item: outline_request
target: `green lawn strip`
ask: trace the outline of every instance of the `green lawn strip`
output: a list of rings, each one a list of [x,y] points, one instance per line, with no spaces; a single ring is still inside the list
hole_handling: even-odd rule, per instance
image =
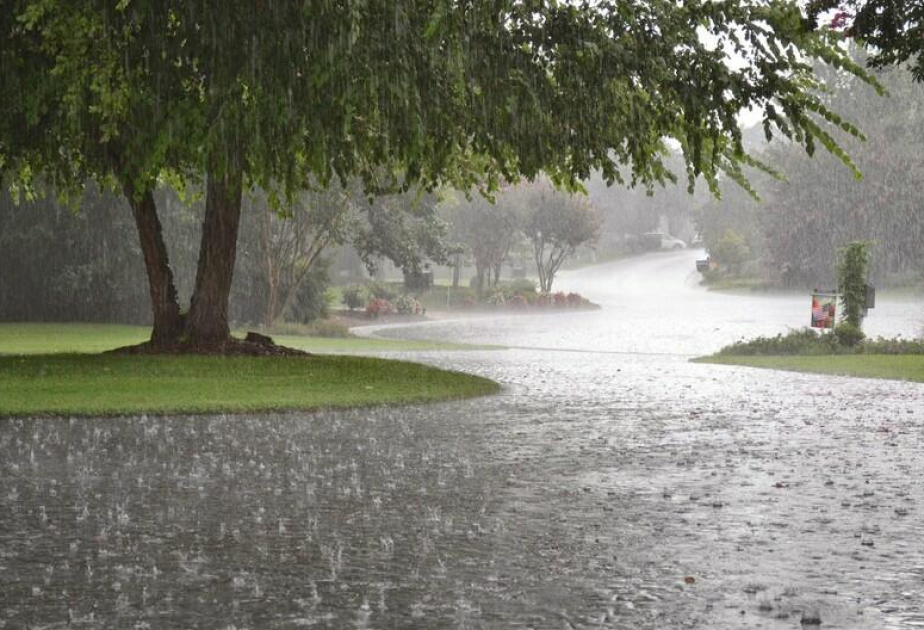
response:
[[[104,324],[56,323],[0,323],[0,355],[16,354],[22,355],[66,353],[98,353],[118,347],[140,343],[148,339],[151,330],[146,327]],[[328,338],[293,335],[273,336],[276,343],[316,353],[339,354],[354,354],[384,352],[445,351],[494,349],[498,346],[484,346],[443,342],[369,338],[362,337]]]
[[[415,403],[480,396],[497,392],[500,386],[489,379],[402,361],[350,356],[271,357],[145,356],[59,354],[0,357],[0,416],[92,416],[107,415],[281,411]]]
[[[274,335],[273,338],[278,344],[317,353],[337,353],[402,352],[437,351],[461,351],[502,349],[502,346],[469,344],[422,340],[409,340],[366,337],[328,338],[293,335]]]
[[[902,380],[924,382],[924,355],[848,354],[844,355],[791,356],[744,356],[716,355],[694,359],[693,362],[745,366],[790,371],[839,375],[869,378]]]
[[[147,340],[150,335],[150,328],[144,327],[107,324],[61,323],[0,323],[0,354],[41,354],[64,353],[98,353],[118,347],[137,344]]]

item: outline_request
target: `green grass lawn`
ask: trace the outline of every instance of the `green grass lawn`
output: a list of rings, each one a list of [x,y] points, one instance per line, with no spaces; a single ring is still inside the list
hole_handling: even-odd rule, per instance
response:
[[[276,342],[318,353],[311,357],[136,356],[101,354],[104,350],[145,341],[150,331],[141,327],[81,324],[0,324],[0,417],[44,415],[71,416],[278,411],[426,402],[486,395],[500,390],[496,382],[476,376],[443,370],[414,363],[359,356],[331,356],[351,353],[472,348],[453,344],[355,338],[333,339],[279,335]]]
[[[924,355],[851,354],[846,355],[794,356],[738,356],[716,355],[694,359],[694,362],[745,366],[780,370],[852,376],[870,378],[891,379],[924,382]]]
[[[278,411],[426,402],[485,395],[497,392],[500,386],[488,379],[401,361],[351,356],[269,357],[73,355],[0,356],[0,416],[63,415],[99,416],[104,415]]]
[[[13,354],[97,353],[123,346],[136,344],[147,340],[151,329],[144,327],[107,324],[17,323],[0,323],[0,355]],[[314,353],[341,354],[358,354],[382,352],[461,350],[493,349],[497,346],[482,346],[443,342],[382,339],[357,337],[335,338],[312,337],[299,335],[272,335],[276,343]]]

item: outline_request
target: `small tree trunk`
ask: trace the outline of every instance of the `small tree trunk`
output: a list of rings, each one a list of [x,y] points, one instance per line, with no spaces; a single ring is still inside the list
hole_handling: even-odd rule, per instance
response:
[[[485,271],[484,267],[476,262],[476,290],[479,297],[482,296],[484,288],[484,281]]]
[[[267,297],[264,316],[264,326],[267,331],[272,330],[276,317],[278,298],[278,283],[273,279],[268,279],[267,293]]]
[[[124,191],[131,207],[138,232],[149,285],[149,290],[153,319],[153,327],[150,343],[155,346],[168,346],[178,342],[183,333],[183,326],[175,283],[152,191],[148,190],[139,196],[135,194],[130,185],[125,185]]]
[[[193,345],[219,345],[230,340],[228,313],[229,298],[235,261],[242,200],[242,175],[240,161],[232,160],[218,173],[210,172],[208,176],[205,213],[195,287],[192,298],[187,327],[187,337]]]
[[[452,271],[452,288],[458,288],[460,283],[461,267],[461,256],[458,254],[456,254],[453,264]]]
[[[494,270],[494,276],[493,285],[498,286],[501,273],[502,266],[503,262],[500,262],[495,265]]]

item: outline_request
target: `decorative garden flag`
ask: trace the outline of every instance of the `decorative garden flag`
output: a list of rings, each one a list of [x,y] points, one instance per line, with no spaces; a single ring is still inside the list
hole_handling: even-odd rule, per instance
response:
[[[836,315],[837,293],[824,293],[814,292],[812,296],[811,326],[815,328],[829,329],[834,328]]]

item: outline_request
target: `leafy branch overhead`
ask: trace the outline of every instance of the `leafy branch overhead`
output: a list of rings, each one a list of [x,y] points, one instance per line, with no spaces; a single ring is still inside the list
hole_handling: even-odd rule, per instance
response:
[[[572,188],[598,170],[607,181],[651,186],[674,178],[665,163],[671,145],[681,146],[691,187],[701,175],[714,192],[721,172],[745,182],[742,167],[761,167],[743,151],[737,116],[746,108],[761,112],[767,135],[782,135],[812,152],[818,143],[850,165],[831,134],[835,128],[856,136],[859,132],[827,107],[812,64],[820,62],[872,81],[840,45],[839,32],[817,28],[794,0],[664,0],[569,3],[427,0],[320,3],[184,0],[9,0],[0,14],[0,164],[4,178],[26,185],[37,174],[60,191],[79,190],[89,180],[116,187],[129,199],[141,240],[155,320],[152,343],[170,344],[180,339],[219,347],[229,341],[228,304],[244,190],[257,186],[291,202],[306,187],[359,180],[366,191],[487,187],[547,174],[554,184]],[[153,192],[159,177],[200,184],[207,198],[200,255],[188,318],[182,318]]]
[[[72,175],[82,181],[84,167],[105,173],[101,151],[118,148],[141,188],[165,168],[195,175],[205,172],[227,135],[219,130],[233,126],[249,179],[267,187],[278,182],[291,192],[305,186],[309,177],[360,176],[372,187],[386,163],[428,186],[449,180],[465,189],[483,179],[534,177],[544,169],[558,182],[573,182],[600,168],[609,181],[622,181],[620,166],[628,166],[632,182],[654,183],[670,177],[663,165],[666,137],[680,141],[692,175],[714,176],[744,160],[736,116],[747,107],[763,109],[768,132],[784,135],[812,149],[816,141],[838,150],[819,119],[856,134],[823,104],[811,66],[813,58],[860,75],[864,74],[837,45],[838,36],[830,31],[810,30],[796,2],[604,2],[584,5],[507,2],[349,3],[346,10],[322,3],[269,2],[257,12],[251,3],[168,2],[151,0],[106,3],[18,0],[0,19],[3,37],[3,93],[26,98],[4,98],[1,149],[10,168],[29,156],[61,178]],[[729,54],[746,62],[730,65]]]

